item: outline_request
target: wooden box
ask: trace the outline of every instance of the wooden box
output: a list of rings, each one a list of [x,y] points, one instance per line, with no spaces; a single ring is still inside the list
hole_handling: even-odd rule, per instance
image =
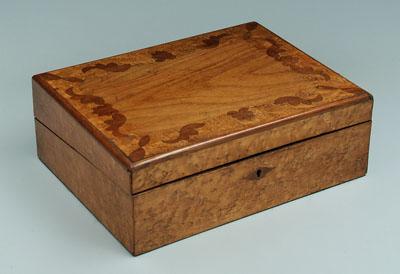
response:
[[[253,22],[107,58],[33,76],[33,94],[38,156],[43,162],[109,230],[132,254],[137,255],[220,225],[364,175],[367,169],[373,98],[365,91],[296,48],[259,24]]]

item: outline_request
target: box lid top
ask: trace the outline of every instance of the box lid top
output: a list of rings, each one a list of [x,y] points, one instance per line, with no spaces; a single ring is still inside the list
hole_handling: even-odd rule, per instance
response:
[[[323,111],[333,106],[368,99],[369,94],[338,74],[329,69],[255,22],[245,24],[111,57],[36,75],[32,77],[67,109],[85,127],[119,159],[131,169],[173,155],[186,152],[195,147],[204,146],[246,134],[260,128]]]

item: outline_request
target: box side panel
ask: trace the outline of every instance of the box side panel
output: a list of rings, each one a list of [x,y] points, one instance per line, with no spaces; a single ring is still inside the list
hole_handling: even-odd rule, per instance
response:
[[[94,166],[68,145],[64,142],[48,129],[36,120],[35,122],[37,143],[37,150],[39,158],[97,218],[130,252],[133,252],[133,213],[132,196],[126,193],[119,187],[109,180],[106,175]]]
[[[294,119],[288,123],[239,138],[230,140],[224,139],[222,143],[208,147],[181,154],[159,162],[153,162],[135,170],[132,179],[132,193],[137,193],[180,178],[193,174],[240,159],[284,145],[353,125],[363,122],[371,120],[372,106],[372,99],[355,104],[347,105],[322,113],[299,120]]]
[[[84,128],[52,97],[37,83],[33,79],[33,101],[35,118],[37,119],[59,137],[71,146],[98,168],[104,172],[115,183],[127,193],[131,193],[131,179],[130,173],[126,167],[122,164],[101,144]]]
[[[228,165],[193,176],[134,195],[135,241],[135,254],[139,254],[217,226],[335,185],[361,176],[365,175],[367,167],[371,121],[360,124],[283,147]]]

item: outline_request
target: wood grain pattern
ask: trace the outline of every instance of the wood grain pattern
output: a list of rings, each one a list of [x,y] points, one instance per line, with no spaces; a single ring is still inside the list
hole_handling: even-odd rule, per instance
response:
[[[149,48],[33,76],[35,81],[48,92],[124,164],[131,169],[153,161],[158,161],[179,155],[183,157],[198,146],[211,146],[226,136],[233,136],[240,132],[250,135],[259,127],[318,114],[334,107],[371,99],[369,94],[305,54],[257,23],[245,24]]]
[[[372,101],[364,101],[356,104],[347,105],[300,120],[291,120],[285,124],[279,124],[269,128],[262,128],[250,135],[246,135],[240,138],[223,138],[217,143],[211,146],[199,147],[188,154],[178,155],[174,157],[165,158],[161,161],[153,160],[136,169],[132,177],[132,193],[137,193],[204,170],[218,166],[284,145],[332,131],[348,126],[371,120],[372,108]]]
[[[245,160],[194,176],[141,193],[134,196],[135,240],[135,247],[134,254],[139,254],[192,235],[211,228],[280,204],[352,179],[362,176],[366,173],[368,158],[370,121],[354,126],[258,155]]]
[[[83,157],[44,126],[36,120],[35,123],[37,142],[37,151],[40,159],[69,189],[124,246],[131,252],[133,252],[133,206],[132,197],[111,181],[107,177],[104,173],[99,170]]]
[[[137,255],[214,227],[366,174],[373,101],[372,96],[346,79],[313,59],[259,24],[252,22],[245,24],[103,59],[36,75],[32,81],[38,156],[49,168],[116,237],[132,254]]]

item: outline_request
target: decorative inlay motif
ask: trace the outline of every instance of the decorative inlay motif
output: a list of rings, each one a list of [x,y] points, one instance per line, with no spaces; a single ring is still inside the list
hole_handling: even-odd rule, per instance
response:
[[[213,48],[217,47],[220,43],[220,39],[228,35],[227,33],[221,33],[223,34],[216,35],[212,35],[202,41],[203,43],[202,48]]]
[[[91,70],[96,69],[103,70],[109,72],[123,72],[131,68],[131,65],[129,64],[119,64],[112,62],[110,63],[104,64],[98,63],[92,66],[88,66],[81,69],[83,73],[85,73]]]
[[[312,98],[304,98],[297,96],[286,96],[277,98],[274,102],[274,104],[280,104],[278,105],[285,104],[289,104],[295,106],[302,104],[306,105],[310,105],[316,102],[319,102],[323,100],[323,97],[319,94]]]
[[[298,73],[305,74],[318,75],[324,78],[324,80],[330,80],[330,76],[327,73],[320,69],[316,69],[310,66],[301,66],[299,63],[299,58],[289,55],[284,47],[284,44],[270,36],[265,39],[272,45],[267,49],[267,55],[275,59],[276,61],[281,62],[284,66],[288,66],[292,70]]]
[[[62,80],[70,82],[82,82],[85,80],[75,77],[64,77],[60,76],[50,73],[44,73],[40,75],[41,78],[47,81],[56,80]]]
[[[102,105],[105,103],[103,98],[98,96],[90,95],[81,95],[74,92],[72,87],[70,88],[68,88],[65,92],[70,96],[72,100],[78,100],[83,104],[88,104],[92,103],[98,105]]]
[[[206,123],[192,123],[182,127],[179,132],[179,136],[176,138],[172,140],[162,141],[165,143],[175,143],[183,140],[188,142],[190,141],[190,137],[194,135],[198,135],[200,133],[196,130],[199,128],[203,127],[205,124]]]
[[[146,136],[141,137],[138,144],[139,146],[139,148],[138,148],[131,153],[130,154],[129,156],[130,160],[135,161],[137,161],[143,159],[146,153],[144,148],[143,147],[148,144],[150,140],[150,136],[148,135],[144,135]]]
[[[157,62],[162,62],[168,59],[175,59],[176,57],[175,55],[169,52],[165,51],[156,51],[151,53],[153,59]]]
[[[241,108],[237,111],[231,111],[227,112],[227,115],[229,115],[239,120],[250,120],[254,118],[254,114],[251,110],[250,112],[248,107],[244,107],[242,108]]]
[[[361,88],[357,87],[336,87],[324,85],[320,85],[316,86],[317,89],[332,90],[338,90],[336,89],[342,90],[348,93],[350,93],[356,95],[363,93],[363,90]]]
[[[72,100],[76,100],[83,104],[92,104],[97,105],[92,108],[92,113],[96,114],[99,116],[109,116],[112,118],[103,122],[109,126],[105,130],[111,131],[114,136],[124,138],[128,138],[129,141],[132,137],[131,135],[121,133],[119,129],[126,121],[126,117],[117,110],[118,109],[113,108],[111,104],[106,103],[104,99],[99,96],[78,94],[74,92],[73,87],[66,89],[65,93],[69,95]]]
[[[255,22],[252,22],[245,24],[246,31],[247,32],[243,33],[243,39],[247,40],[247,39],[251,38],[252,33],[251,32],[255,29],[256,29],[258,25],[259,24]]]

